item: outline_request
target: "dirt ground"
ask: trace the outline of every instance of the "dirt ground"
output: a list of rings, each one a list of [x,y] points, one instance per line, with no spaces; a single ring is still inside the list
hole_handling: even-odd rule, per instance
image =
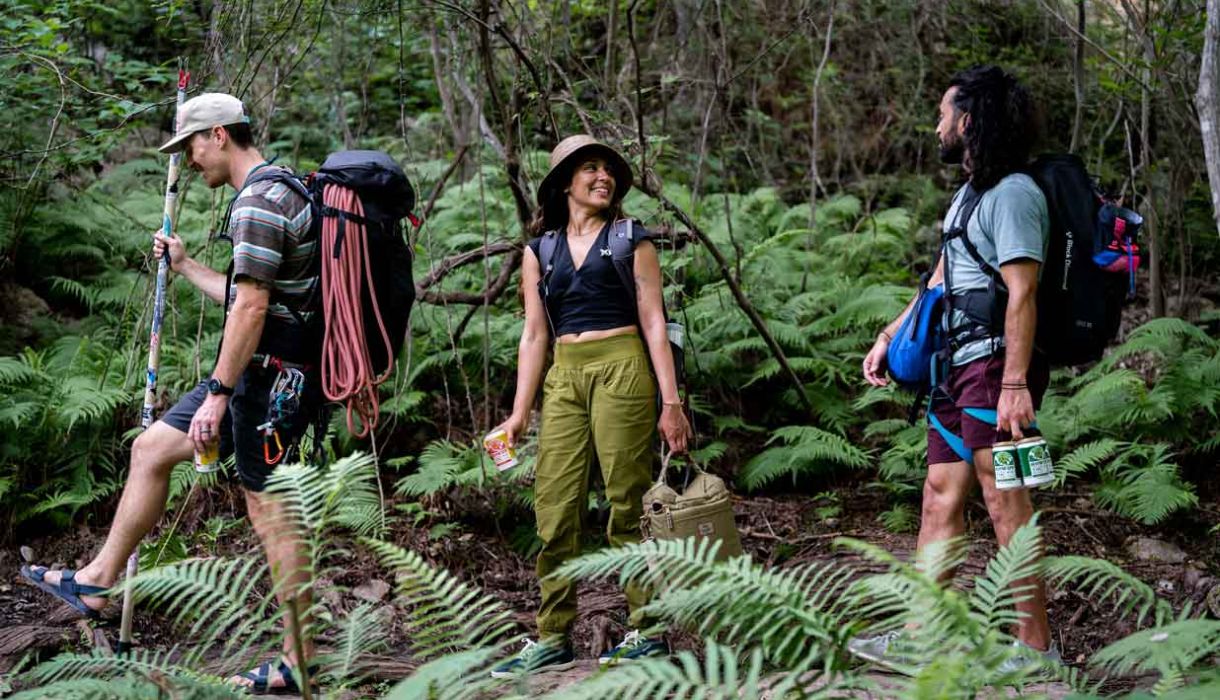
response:
[[[1151,585],[1177,608],[1185,604],[1207,607],[1206,595],[1220,584],[1220,543],[1207,530],[1220,522],[1220,509],[1207,505],[1153,528],[1096,509],[1085,492],[1038,492],[1037,497],[1049,553],[1086,555],[1111,560]],[[862,482],[838,488],[839,514],[818,518],[807,494],[738,498],[735,508],[744,546],[756,561],[780,567],[833,559],[868,567],[856,556],[833,550],[832,541],[837,535],[858,538],[905,556],[915,549],[915,535],[889,533],[875,519],[888,506],[883,496]],[[0,696],[20,686],[12,675],[65,650],[80,650],[117,638],[118,605],[111,605],[103,621],[89,626],[73,611],[25,582],[17,573],[22,559],[16,545],[0,551],[0,628],[0,675]],[[441,510],[465,513],[459,530],[432,539],[427,521],[414,528],[408,518],[398,518],[389,539],[420,553],[508,604],[525,631],[531,627],[538,600],[532,559],[515,551],[473,504],[449,501]],[[595,671],[597,653],[617,642],[626,630],[625,600],[611,583],[581,584],[581,615],[573,631],[573,644],[585,663],[570,672],[538,676],[528,687],[534,694],[565,685]],[[1135,630],[1130,620],[1070,589],[1047,591],[1053,631],[1067,663],[1080,666],[1096,650]],[[182,517],[193,555],[256,552],[258,542],[243,521],[206,546],[199,544],[198,525],[215,514],[240,515],[236,493],[226,486],[197,499]],[[37,562],[78,567],[101,545],[104,529],[84,527],[29,542]],[[960,570],[954,585],[968,586],[996,549],[985,510],[978,498],[967,508],[967,524],[972,543],[968,560]],[[368,555],[359,555],[354,566],[334,579],[337,586],[323,597],[335,613],[345,613],[361,601],[350,590],[367,583],[368,574],[390,578]],[[145,611],[136,616],[135,636],[141,648],[161,649],[183,642],[166,619]],[[367,688],[368,695],[410,672],[415,665],[407,652],[381,656]],[[1152,538],[1171,546],[1166,561],[1140,558],[1138,538]],[[677,649],[699,647],[696,637],[678,634],[671,640]],[[390,650],[408,647],[400,625],[392,633]],[[365,599],[380,600],[376,584],[364,592]],[[1111,688],[1140,684],[1138,679],[1126,679]],[[499,522],[501,533],[513,529]]]

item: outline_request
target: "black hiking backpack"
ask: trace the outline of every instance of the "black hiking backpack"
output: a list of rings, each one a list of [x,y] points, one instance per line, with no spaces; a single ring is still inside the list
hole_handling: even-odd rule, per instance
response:
[[[611,260],[632,305],[633,311],[638,309],[634,271],[635,223],[633,219],[619,219],[614,222],[608,236],[608,245],[611,251]],[[539,291],[547,317],[548,325],[554,338],[555,330],[547,304],[550,279],[554,269],[553,260],[558,243],[559,231],[553,230],[544,233],[539,242],[539,261],[541,274],[539,282]],[[684,347],[685,328],[681,324],[671,321],[666,311],[667,332],[674,361],[676,378],[679,386],[683,385],[685,376]]]
[[[296,314],[298,325],[307,329],[306,337],[319,348],[332,319],[328,318],[323,297],[323,258],[339,259],[345,245],[351,245],[349,232],[357,229],[350,224],[363,224],[363,244],[367,250],[367,268],[355,274],[351,284],[359,287],[364,346],[374,375],[383,379],[390,371],[404,344],[415,293],[412,269],[412,254],[403,234],[402,221],[405,217],[414,224],[415,193],[406,175],[388,154],[377,151],[339,151],[329,155],[317,171],[300,178],[278,168],[252,177],[272,179],[287,185],[310,202],[313,222],[308,237],[316,242],[311,269],[317,280],[305,306],[316,311],[307,322]],[[327,203],[327,189],[330,185],[350,191],[364,210],[361,216]],[[334,221],[337,227],[333,245],[324,251],[323,226],[328,221]],[[370,426],[367,420],[360,430],[352,429],[354,435],[361,438]],[[371,422],[376,423],[376,409],[374,405]],[[353,424],[349,400],[349,427]],[[328,364],[323,360],[322,369],[325,376]],[[381,336],[381,324],[387,335]]]
[[[1052,154],[1039,157],[1025,171],[1044,194],[1050,219],[1049,238],[1038,285],[1035,347],[1043,352],[1052,366],[1073,366],[1097,360],[1117,334],[1123,305],[1135,297],[1135,272],[1141,261],[1137,239],[1143,220],[1139,214],[1109,201],[1099,192],[1078,155]],[[1002,333],[1008,293],[999,272],[985,261],[964,233],[974,206],[983,193],[967,192],[969,210],[955,235],[961,236],[968,253],[993,282],[989,309],[963,308],[977,327],[974,336]]]

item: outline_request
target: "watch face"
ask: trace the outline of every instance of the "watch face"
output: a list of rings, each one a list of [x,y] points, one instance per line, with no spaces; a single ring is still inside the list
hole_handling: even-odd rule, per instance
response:
[[[207,386],[209,393],[215,394],[220,393],[221,387],[219,380],[212,378],[208,380]]]

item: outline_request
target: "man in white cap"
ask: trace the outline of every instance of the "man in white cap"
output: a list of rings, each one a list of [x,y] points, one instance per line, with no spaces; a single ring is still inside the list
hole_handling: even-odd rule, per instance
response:
[[[228,221],[228,234],[234,246],[232,265],[227,275],[211,269],[187,255],[181,239],[157,234],[154,249],[158,258],[168,250],[171,268],[226,309],[221,346],[212,374],[136,438],[133,444],[129,475],[114,520],[100,553],[82,569],[55,571],[39,566],[23,566],[22,575],[89,617],[96,617],[108,600],[99,595],[116,583],[127,559],[164,512],[172,467],[219,441],[220,454],[232,453],[244,487],[250,519],[264,546],[282,602],[303,584],[309,556],[284,529],[278,506],[261,493],[272,467],[263,450],[263,434],[257,427],[266,420],[269,391],[279,364],[318,366],[312,327],[307,321],[314,313],[311,291],[317,279],[310,202],[286,181],[287,171],[270,165],[254,146],[249,120],[240,100],[224,93],[204,93],[186,102],[179,108],[176,135],[158,149],[163,153],[183,152],[187,166],[199,173],[211,189],[228,184],[237,191]],[[231,680],[256,692],[297,689],[295,671],[314,654],[311,639],[300,640],[306,659],[298,659],[288,619],[283,657]],[[316,380],[303,398],[302,417],[312,414],[319,402]],[[307,591],[294,595],[298,612],[311,607]],[[302,431],[309,420],[297,420]]]

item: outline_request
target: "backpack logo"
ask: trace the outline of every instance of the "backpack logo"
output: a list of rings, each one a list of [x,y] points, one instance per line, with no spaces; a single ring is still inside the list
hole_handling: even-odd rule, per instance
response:
[[[610,248],[600,248],[600,253],[601,257],[612,257],[612,252]]]

